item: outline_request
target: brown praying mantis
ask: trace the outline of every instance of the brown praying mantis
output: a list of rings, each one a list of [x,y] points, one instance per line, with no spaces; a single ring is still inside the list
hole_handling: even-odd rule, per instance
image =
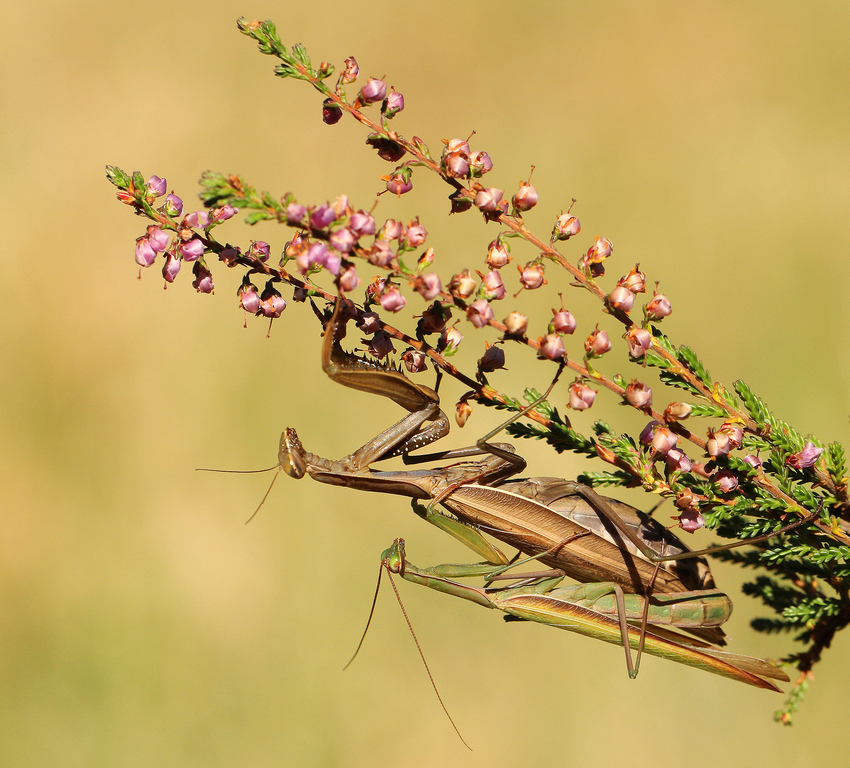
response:
[[[349,318],[348,304],[339,298],[325,329],[321,365],[330,378],[349,387],[386,396],[409,411],[408,415],[345,458],[334,462],[304,451],[294,430],[286,429],[281,438],[278,469],[298,479],[306,474],[323,483],[411,497],[419,515],[456,538],[484,559],[484,563],[419,569],[406,561],[401,539],[383,554],[383,567],[407,580],[501,610],[516,618],[548,624],[625,646],[629,676],[638,674],[629,649],[640,650],[763,688],[779,690],[769,679],[789,680],[780,669],[768,661],[721,651],[708,644],[725,645],[721,626],[731,613],[731,600],[716,589],[707,562],[656,521],[622,502],[602,497],[585,485],[556,478],[509,479],[524,469],[525,462],[509,444],[487,442],[504,424],[477,442],[475,447],[414,457],[407,454],[444,436],[450,428],[435,390],[412,382],[399,371],[344,352],[340,344]],[[380,460],[401,455],[408,462],[464,458],[487,453],[486,458],[434,469],[380,472],[370,466]],[[553,571],[512,576],[518,583],[501,589],[488,586],[516,565],[537,559]],[[528,556],[516,564],[483,537],[482,530]],[[469,576],[484,576],[488,587],[474,588],[451,580]],[[577,587],[559,586],[566,575],[584,584]],[[671,629],[668,625],[695,635],[699,641]],[[428,500],[427,508],[416,504],[416,500]],[[438,503],[452,514],[438,511]]]

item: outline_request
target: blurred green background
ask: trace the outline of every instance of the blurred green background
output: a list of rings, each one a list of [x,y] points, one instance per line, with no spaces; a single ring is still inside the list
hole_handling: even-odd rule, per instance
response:
[[[841,636],[818,667],[809,699],[790,730],[771,722],[781,697],[648,657],[638,681],[628,681],[619,649],[539,626],[504,625],[500,616],[402,584],[403,595],[444,698],[474,752],[463,750],[439,708],[395,604],[384,594],[361,657],[342,674],[365,622],[381,551],[401,535],[418,565],[462,558],[465,552],[411,516],[407,502],[282,478],[260,516],[244,527],[269,478],[196,473],[195,467],[255,468],[271,464],[281,427],[295,425],[312,451],[340,456],[400,415],[394,406],[342,390],[319,373],[316,322],[293,305],[266,338],[262,321],[244,330],[236,304],[237,275],[218,268],[216,296],[196,296],[185,273],[167,293],[153,270],[137,282],[132,247],[144,224],[116,201],[102,171],[106,163],[165,177],[191,210],[197,177],[206,168],[243,174],[258,187],[315,204],[347,192],[356,206],[369,207],[388,167],[363,145],[364,131],[351,121],[322,126],[317,96],[304,84],[272,77],[272,62],[236,31],[235,17],[273,18],[285,43],[304,42],[315,62],[357,56],[364,76],[383,76],[407,97],[396,128],[431,144],[475,131],[474,147],[487,149],[496,164],[491,183],[512,191],[533,163],[541,202],[527,222],[542,234],[574,196],[584,232],[564,250],[575,259],[597,233],[614,241],[613,279],[638,261],[674,303],[665,331],[696,349],[718,381],[744,378],[785,420],[826,440],[849,441],[848,280],[850,177],[850,6],[842,2],[608,2],[252,3],[188,2],[33,2],[18,6],[2,31],[2,346],[0,596],[0,764],[7,766],[318,766],[603,764],[846,765],[846,754],[829,716],[846,710],[850,641]],[[442,185],[419,173],[413,199],[380,200],[379,217],[421,215],[444,272],[478,262],[497,230],[473,216],[447,218]],[[790,648],[788,638],[755,636],[747,627],[759,607],[738,594],[730,631],[740,652],[778,657]],[[516,351],[494,383],[510,393],[545,384],[551,370]],[[524,444],[532,474],[574,476],[582,464]],[[231,223],[229,239],[266,238],[278,254],[287,233]],[[533,301],[583,307],[570,289],[553,281]],[[466,444],[498,416],[479,409],[453,445]],[[736,596],[740,574],[717,565],[718,583]],[[622,419],[625,411],[601,400],[594,416]],[[478,356],[485,337],[467,334],[467,361]],[[450,381],[443,394],[449,404],[461,393]],[[584,331],[600,319],[581,309]]]

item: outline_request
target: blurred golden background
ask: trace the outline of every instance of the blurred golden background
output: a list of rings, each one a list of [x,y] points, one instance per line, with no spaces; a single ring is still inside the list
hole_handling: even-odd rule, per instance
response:
[[[272,464],[281,427],[296,426],[310,449],[335,458],[399,416],[394,406],[343,390],[320,374],[316,323],[303,306],[290,306],[268,338],[260,320],[244,331],[236,303],[237,275],[217,268],[215,297],[195,295],[186,273],[166,292],[153,269],[137,282],[132,248],[145,223],[116,201],[103,165],[162,175],[192,210],[196,179],[205,168],[240,173],[260,188],[315,204],[347,192],[355,206],[369,207],[388,167],[363,145],[364,131],[349,119],[330,129],[319,121],[319,98],[306,84],[272,77],[273,62],[236,31],[235,17],[273,18],[285,43],[304,42],[315,62],[357,56],[363,76],[385,76],[407,99],[394,127],[440,151],[439,139],[468,136],[495,160],[490,182],[512,192],[533,163],[541,202],[526,221],[541,234],[574,196],[584,232],[564,250],[574,260],[597,233],[613,240],[612,280],[637,262],[673,301],[674,313],[663,325],[675,342],[691,344],[720,382],[744,378],[787,422],[826,441],[850,439],[848,328],[850,161],[850,7],[846,3],[490,2],[400,4],[399,3],[33,2],[17,7],[2,30],[3,275],[2,531],[0,541],[0,764],[6,766],[370,766],[628,764],[827,766],[847,764],[842,738],[831,732],[846,709],[850,642],[841,636],[819,666],[808,699],[790,730],[771,721],[783,698],[648,657],[636,682],[627,678],[620,649],[542,627],[502,624],[501,617],[402,583],[401,589],[444,699],[474,752],[466,753],[440,710],[394,601],[385,594],[359,660],[343,675],[366,618],[381,551],[400,535],[420,566],[464,557],[465,552],[410,515],[407,501],[281,479],[259,517],[245,527],[269,477],[198,474],[195,467],[255,468]],[[444,187],[420,172],[412,199],[381,199],[379,217],[421,215],[442,269],[478,263],[497,230],[473,216],[447,218]],[[717,580],[737,601],[729,629],[740,652],[778,657],[789,650],[790,638],[756,636],[747,626],[760,607],[737,593],[741,575],[717,565]],[[551,369],[509,349],[508,371],[493,379],[506,392],[544,386]],[[533,474],[574,477],[581,463],[523,444]],[[226,231],[232,242],[264,237],[278,254],[288,233],[236,223]],[[479,409],[452,445],[467,444],[499,416]],[[535,302],[579,301],[553,280]],[[625,411],[601,398],[592,416],[621,420]],[[469,332],[467,361],[479,356],[484,337]],[[443,394],[449,404],[461,391],[449,381]]]

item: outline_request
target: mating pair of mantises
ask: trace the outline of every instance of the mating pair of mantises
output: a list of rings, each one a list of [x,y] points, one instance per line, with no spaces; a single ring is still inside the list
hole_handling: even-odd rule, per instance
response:
[[[322,355],[323,369],[336,383],[388,397],[410,413],[346,458],[334,462],[304,451],[294,430],[288,428],[281,437],[278,469],[298,479],[306,474],[323,483],[411,497],[415,512],[476,552],[485,562],[467,565],[442,565],[420,570],[405,559],[404,541],[399,539],[381,555],[384,569],[410,582],[506,612],[509,618],[535,621],[624,646],[629,676],[636,677],[641,650],[765,689],[779,690],[769,679],[788,681],[787,675],[772,662],[717,649],[726,643],[722,625],[733,608],[728,597],[714,588],[713,578],[702,554],[738,544],[694,553],[660,523],[626,504],[602,496],[581,483],[546,477],[510,479],[526,466],[510,444],[486,442],[517,416],[468,448],[413,457],[408,454],[445,436],[450,427],[435,390],[413,382],[397,370],[342,351],[341,343],[347,323],[356,312],[351,302],[339,298],[325,327]],[[476,454],[487,458],[428,470],[379,472],[370,466],[380,460],[402,455],[407,463],[445,459],[467,459]],[[526,556],[521,561],[511,560],[483,537],[482,530]],[[552,570],[510,576],[511,569],[529,561],[538,561]],[[480,588],[458,583],[457,578],[482,576],[486,585]],[[565,575],[581,583],[575,586],[561,586]],[[631,649],[638,650],[637,662],[632,659]],[[509,586],[494,586],[511,578]]]

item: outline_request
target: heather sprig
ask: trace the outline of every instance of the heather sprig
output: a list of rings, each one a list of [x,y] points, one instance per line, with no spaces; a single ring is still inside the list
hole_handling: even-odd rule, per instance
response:
[[[803,695],[812,667],[837,632],[850,622],[850,517],[844,449],[797,433],[740,380],[730,388],[713,381],[706,366],[689,346],[676,346],[659,328],[674,307],[657,286],[639,307],[639,295],[648,293],[648,279],[638,263],[613,282],[604,276],[615,246],[602,235],[567,257],[582,228],[571,203],[535,226],[549,235],[536,235],[525,220],[542,201],[529,176],[512,196],[499,187],[484,185],[496,167],[487,150],[472,146],[473,137],[444,139],[438,153],[417,137],[408,140],[389,125],[403,113],[405,98],[382,78],[361,78],[358,62],[349,56],[331,86],[335,68],[324,61],[316,68],[302,45],[284,46],[271,22],[238,20],[239,30],[257,42],[261,52],[279,59],[274,74],[309,82],[321,95],[321,120],[330,127],[349,114],[369,131],[365,141],[392,169],[381,177],[386,195],[411,194],[417,173],[435,173],[449,186],[449,211],[455,215],[475,215],[500,228],[477,264],[443,276],[424,222],[375,218],[377,200],[353,204],[344,193],[332,201],[302,203],[293,194],[259,191],[240,176],[206,171],[200,179],[202,209],[183,214],[184,204],[161,177],[107,167],[107,178],[118,190],[118,198],[148,222],[134,249],[140,275],[158,263],[167,286],[178,278],[183,264],[191,264],[196,292],[214,293],[213,268],[217,261],[241,273],[237,294],[242,313],[277,320],[288,306],[280,290],[289,288],[296,303],[311,297],[331,301],[340,293],[360,301],[359,329],[368,335],[367,353],[382,360],[393,353],[395,339],[405,346],[399,357],[411,375],[427,370],[426,362],[468,387],[456,405],[458,423],[466,422],[472,401],[517,413],[539,396],[528,389],[524,402],[492,386],[495,372],[504,367],[512,346],[529,349],[538,359],[571,369],[566,407],[579,413],[591,409],[602,391],[647,417],[639,435],[624,434],[597,420],[586,435],[545,401],[507,428],[514,437],[543,439],[558,452],[570,451],[608,463],[608,471],[586,473],[579,479],[592,485],[642,486],[648,492],[674,500],[677,525],[688,532],[707,526],[726,538],[752,539],[817,512],[816,520],[746,549],[718,553],[725,561],[766,571],[746,587],[778,616],[753,622],[758,631],[796,630],[806,650],[786,657],[801,674],[779,719],[788,724]],[[250,225],[269,220],[289,228],[286,243],[275,247],[255,239],[238,246],[220,238],[218,228],[240,215]],[[597,298],[600,312],[592,332],[573,341],[580,321],[563,300],[568,288],[580,288]],[[559,307],[543,307],[536,318],[502,306],[523,291],[538,291],[548,282],[562,289]],[[461,371],[450,362],[464,334],[491,328],[474,371]],[[637,378],[606,372],[616,354],[637,367]],[[670,396],[662,407],[646,377],[651,367]],[[412,313],[408,333],[387,322],[387,316]]]

